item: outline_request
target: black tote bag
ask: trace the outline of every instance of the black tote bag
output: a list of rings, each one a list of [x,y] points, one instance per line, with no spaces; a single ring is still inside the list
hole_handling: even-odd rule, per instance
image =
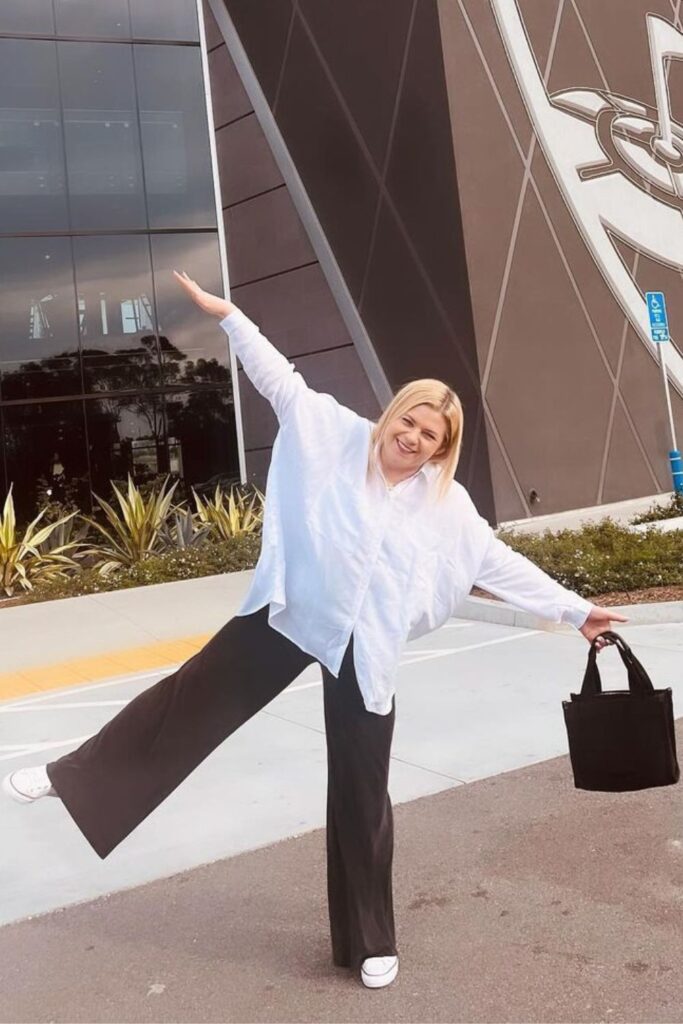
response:
[[[628,673],[629,690],[603,691],[596,661],[596,637],[591,645],[581,692],[562,702],[569,743],[569,750],[575,785],[579,789],[610,792],[629,791],[677,783],[680,774],[676,751],[672,697],[671,688],[655,689],[646,671],[621,636],[608,629],[600,634],[617,647]]]

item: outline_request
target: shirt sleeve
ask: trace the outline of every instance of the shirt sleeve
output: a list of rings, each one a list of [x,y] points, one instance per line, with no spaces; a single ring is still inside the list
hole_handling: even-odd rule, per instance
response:
[[[255,388],[271,405],[280,423],[286,418],[291,406],[304,392],[313,393],[293,364],[266,339],[255,324],[240,309],[236,309],[219,323],[228,336],[231,347],[239,359],[247,376]]]
[[[548,620],[559,623],[569,623],[578,629],[584,624],[593,606],[589,601],[560,584],[527,558],[496,537],[493,530],[483,517],[478,517],[485,528],[483,534],[484,554],[474,582],[479,587],[514,605]]]

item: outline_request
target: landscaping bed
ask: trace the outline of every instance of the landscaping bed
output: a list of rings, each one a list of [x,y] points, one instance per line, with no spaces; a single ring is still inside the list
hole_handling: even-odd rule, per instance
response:
[[[196,512],[184,502],[173,506],[170,491],[152,489],[145,496],[129,478],[127,495],[115,489],[120,512],[100,500],[102,520],[73,514],[35,533],[36,525],[31,523],[23,536],[15,527],[10,494],[0,524],[0,555],[5,551],[4,569],[0,563],[0,608],[253,569],[261,552],[262,492],[221,494],[217,488],[213,499],[195,497]],[[577,529],[529,534],[501,528],[496,535],[564,586],[596,604],[613,605],[683,600],[683,529],[659,530],[663,518],[676,523],[683,503],[675,495],[667,506],[655,507],[634,520],[644,525],[639,532],[608,517]],[[496,597],[475,586],[473,596]]]

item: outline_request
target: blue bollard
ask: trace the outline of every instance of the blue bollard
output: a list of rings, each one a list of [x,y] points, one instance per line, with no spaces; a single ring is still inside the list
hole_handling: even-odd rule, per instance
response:
[[[669,452],[669,457],[674,488],[674,492],[678,494],[683,494],[683,459],[679,450],[674,449]]]

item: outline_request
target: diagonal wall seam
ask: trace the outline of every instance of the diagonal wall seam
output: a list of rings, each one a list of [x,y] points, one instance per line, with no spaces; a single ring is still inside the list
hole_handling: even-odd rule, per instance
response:
[[[207,0],[226,45],[287,188],[343,320],[353,341],[373,392],[382,408],[391,400],[392,391],[383,368],[349,291],[344,278],[280,131],[233,23],[222,0]]]
[[[399,110],[410,48],[417,5],[418,0],[413,1],[406,37],[391,119],[389,132],[381,174],[382,186],[386,187],[386,179],[393,145],[395,129]],[[371,236],[358,301],[358,308],[362,308],[369,272],[375,245],[383,196],[382,187],[378,193]]]
[[[538,139],[531,124],[531,139],[527,155],[524,161],[523,176],[502,280],[491,335],[488,346],[482,382],[482,393],[486,393],[498,336],[514,256],[531,172],[531,167]],[[543,77],[544,84],[547,86],[557,41],[565,0],[559,0]]]
[[[429,273],[423,263],[403,219],[382,179],[380,171],[322,53],[313,33],[299,9],[299,17],[331,88],[345,116],[356,141],[360,147],[379,188],[381,197],[390,211],[409,252],[430,296],[447,334],[454,343],[453,348],[475,391],[479,391],[480,384],[478,370],[470,366],[460,346],[449,317],[434,286]],[[216,0],[209,0],[212,4]]]

